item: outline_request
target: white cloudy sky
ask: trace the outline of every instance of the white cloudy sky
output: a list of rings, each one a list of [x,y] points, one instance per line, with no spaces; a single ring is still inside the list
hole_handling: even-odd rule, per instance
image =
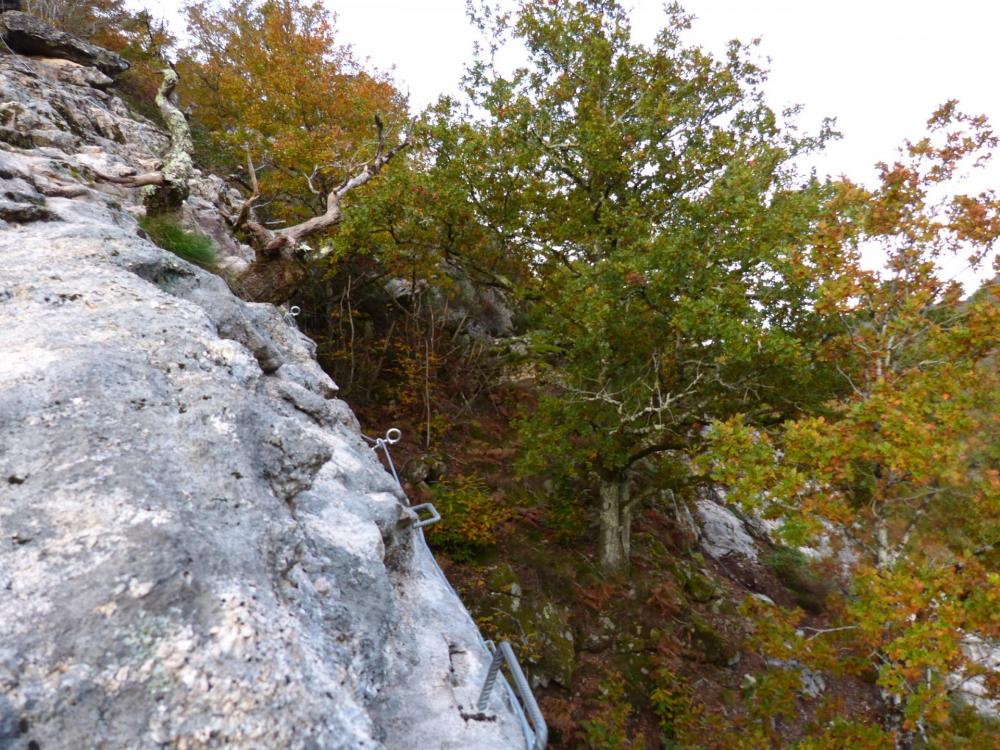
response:
[[[770,96],[775,107],[798,102],[806,106],[802,124],[818,123],[823,116],[836,116],[844,137],[819,165],[825,171],[863,176],[877,160],[890,157],[902,138],[918,136],[929,113],[947,98],[958,98],[964,107],[1000,122],[997,40],[1000,35],[1000,4],[991,0],[721,0],[683,0],[682,5],[697,17],[690,39],[711,49],[720,49],[728,39],[762,37],[762,52],[771,58]],[[410,92],[412,104],[418,109],[455,86],[471,50],[473,32],[465,17],[465,0],[325,0],[337,15],[340,38],[381,69],[394,68],[397,81]],[[651,36],[663,18],[661,0],[625,0],[633,9],[634,26],[639,36]],[[134,0],[133,4],[149,4],[155,13],[177,15],[181,0]],[[994,173],[1000,178],[1000,163]]]
[[[965,109],[1000,122],[997,40],[1000,35],[1000,3],[989,0],[681,0],[685,8],[697,17],[689,39],[710,49],[720,50],[728,39],[762,37],[761,52],[771,59],[768,92],[774,107],[803,103],[802,126],[815,128],[824,116],[836,116],[843,139],[830,147],[816,165],[822,172],[869,179],[876,161],[891,158],[904,137],[918,137],[929,114],[946,99],[958,98]],[[465,17],[465,0],[324,0],[337,15],[340,38],[379,69],[393,69],[398,84],[410,93],[412,106],[418,110],[444,92],[453,91],[471,52],[474,34]],[[633,25],[639,37],[650,38],[663,20],[662,0],[624,0],[633,10]],[[134,5],[150,5],[155,13],[178,17],[181,0],[133,0]],[[1000,161],[976,185],[1000,184]]]

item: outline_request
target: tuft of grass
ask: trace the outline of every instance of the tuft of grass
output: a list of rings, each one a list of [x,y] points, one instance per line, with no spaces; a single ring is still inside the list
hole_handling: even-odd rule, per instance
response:
[[[154,243],[188,261],[201,266],[211,266],[216,259],[214,246],[210,238],[200,233],[186,230],[181,226],[177,217],[168,214],[148,216],[140,220],[140,225]]]

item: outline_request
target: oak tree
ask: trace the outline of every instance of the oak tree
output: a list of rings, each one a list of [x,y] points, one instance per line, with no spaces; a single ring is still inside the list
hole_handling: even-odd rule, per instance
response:
[[[525,2],[513,16],[480,7],[479,22],[523,45],[527,63],[510,74],[496,69],[485,52],[470,74],[469,88],[491,138],[517,211],[505,228],[533,269],[531,350],[548,383],[537,409],[523,421],[524,470],[581,477],[597,486],[599,529],[598,555],[603,570],[616,574],[628,568],[632,509],[655,484],[643,480],[668,453],[687,449],[710,419],[743,411],[762,421],[793,413],[821,391],[822,367],[812,367],[808,343],[816,332],[814,311],[808,303],[815,289],[801,262],[801,239],[817,214],[824,188],[818,181],[797,175],[792,160],[822,143],[828,132],[813,138],[800,135],[764,104],[760,88],[765,76],[751,49],[734,41],[721,59],[683,41],[690,19],[674,6],[666,11],[664,27],[649,45],[635,42],[625,7],[611,0],[570,3]]]
[[[223,6],[198,1],[187,7],[189,43],[179,63],[185,100],[192,104],[200,155],[207,163],[239,173],[249,151],[251,166],[240,177],[252,200],[237,222],[248,229],[259,255],[240,285],[245,297],[282,302],[306,279],[309,264],[325,252],[301,244],[307,235],[319,240],[341,220],[342,201],[376,175],[406,144],[406,108],[404,100],[386,76],[366,70],[355,58],[350,48],[337,42],[333,18],[321,2],[295,0],[234,0]]]

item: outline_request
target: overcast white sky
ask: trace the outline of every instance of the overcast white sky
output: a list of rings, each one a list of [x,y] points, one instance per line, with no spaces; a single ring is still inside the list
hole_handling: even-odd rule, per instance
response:
[[[775,108],[798,102],[806,106],[800,123],[815,127],[824,116],[836,116],[844,139],[831,147],[818,166],[825,172],[865,176],[877,160],[891,158],[902,138],[919,136],[928,115],[944,100],[957,97],[965,108],[1000,122],[1000,59],[997,54],[997,40],[1000,36],[1000,3],[989,0],[716,0],[684,0],[683,6],[697,17],[689,39],[717,51],[731,38],[762,38],[761,53],[771,58],[770,97]],[[454,90],[471,51],[474,35],[465,15],[465,0],[325,0],[338,17],[339,37],[379,69],[394,69],[398,84],[410,92],[413,108],[420,109],[441,93]],[[634,28],[641,37],[650,37],[663,23],[661,0],[631,0]],[[134,0],[133,4],[151,6],[153,12],[178,18],[182,0]],[[993,169],[991,182],[1000,183],[999,163]]]
[[[985,114],[1000,125],[1000,57],[996,51],[1000,31],[1000,2],[991,0],[695,0],[682,0],[682,5],[697,17],[689,39],[712,50],[720,51],[728,39],[762,37],[761,53],[771,59],[768,92],[774,108],[800,102],[806,107],[799,124],[813,131],[824,116],[835,116],[843,136],[816,164],[822,173],[843,174],[866,180],[873,175],[874,162],[891,159],[903,138],[918,138],[930,113],[945,100],[956,97],[968,111]],[[393,69],[398,85],[410,93],[412,107],[417,111],[443,93],[454,91],[466,62],[470,59],[474,33],[465,16],[465,0],[324,0],[337,15],[339,40],[352,45],[357,53],[382,70]],[[633,10],[633,26],[640,38],[650,38],[663,23],[662,0],[624,0]],[[180,0],[132,0],[135,5],[151,5],[153,12],[179,18]],[[1000,185],[1000,162],[992,165],[982,185]]]
[[[1000,3],[990,0],[768,0],[682,0],[683,6],[697,17],[689,39],[717,51],[730,39],[762,37],[762,53],[771,58],[770,96],[772,105],[805,104],[802,125],[816,125],[823,116],[836,116],[845,139],[833,146],[820,165],[823,171],[863,176],[877,160],[890,158],[902,138],[918,136],[929,113],[947,98],[958,98],[966,108],[1000,123],[1000,60],[996,51],[1000,32]],[[380,69],[394,69],[397,82],[410,93],[413,107],[419,110],[442,92],[453,91],[472,50],[473,32],[465,16],[465,0],[325,0],[337,15],[340,40],[348,43]],[[625,0],[633,9],[634,28],[641,37],[650,37],[663,23],[661,0]],[[133,0],[133,4],[151,6],[154,12],[179,18],[180,0]],[[992,173],[1000,183],[1000,163]]]

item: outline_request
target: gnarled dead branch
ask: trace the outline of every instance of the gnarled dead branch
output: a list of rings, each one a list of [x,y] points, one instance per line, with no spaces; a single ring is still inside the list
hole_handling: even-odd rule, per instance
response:
[[[193,146],[190,129],[185,116],[175,103],[175,92],[179,79],[178,75],[170,66],[162,69],[163,81],[158,90],[155,100],[170,135],[170,144],[160,170],[141,174],[114,176],[96,172],[96,176],[100,180],[133,188],[152,186],[156,188],[146,199],[147,207],[153,210],[164,210],[178,207],[189,194],[188,182],[193,170],[192,154]]]
[[[289,255],[307,237],[328,230],[340,223],[342,217],[341,202],[348,193],[364,185],[374,178],[394,156],[409,145],[409,136],[406,132],[397,144],[387,148],[384,126],[380,118],[376,117],[377,141],[376,154],[356,172],[327,194],[325,212],[305,221],[278,231],[269,230],[258,223],[255,229],[248,220],[247,226],[257,237],[267,232],[271,235],[268,241],[260,248],[265,256]],[[324,256],[321,251],[314,259]]]
[[[227,217],[227,221],[234,230],[244,227],[248,222],[252,220],[256,223],[253,215],[253,211],[256,204],[260,197],[260,190],[256,172],[256,168],[253,162],[249,146],[245,146],[247,171],[251,187],[251,193],[244,201],[236,217],[231,219]]]
[[[258,258],[238,281],[241,293],[245,298],[261,301],[284,302],[306,278],[305,261],[323,259],[330,251],[328,247],[315,252],[302,246],[305,239],[333,228],[342,221],[342,201],[347,194],[371,181],[393,157],[409,145],[409,132],[405,130],[399,141],[393,145],[388,145],[384,125],[380,118],[376,117],[377,143],[374,156],[327,194],[325,212],[298,224],[279,230],[269,229],[256,218],[254,208],[260,192],[253,163],[248,151],[247,162],[252,190],[233,222],[233,227],[244,227],[252,236]],[[309,178],[310,189],[316,190],[312,182],[320,167]]]

